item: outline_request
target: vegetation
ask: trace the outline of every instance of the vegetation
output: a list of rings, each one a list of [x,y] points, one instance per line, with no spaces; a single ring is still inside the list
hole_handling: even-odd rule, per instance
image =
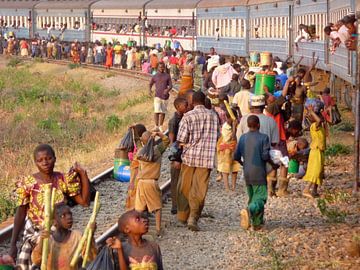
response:
[[[1,141],[0,154],[2,158],[0,162],[1,169],[0,176],[0,187],[6,194],[0,193],[0,221],[12,214],[14,204],[8,195],[13,188],[13,181],[19,177],[32,171],[33,165],[31,154],[35,146],[39,143],[50,143],[55,149],[59,158],[57,165],[62,170],[67,170],[69,165],[74,161],[74,154],[82,160],[82,154],[93,153],[103,147],[111,148],[119,139],[121,133],[125,131],[130,124],[150,118],[151,105],[141,110],[132,108],[150,101],[141,84],[130,91],[105,85],[106,77],[102,78],[103,73],[92,72],[90,76],[83,76],[83,72],[90,72],[83,69],[72,70],[72,67],[55,66],[44,63],[36,62],[28,66],[15,64],[16,57],[12,59],[7,67],[0,70],[0,135]],[[49,71],[50,67],[54,68],[56,72]],[[107,153],[107,157],[113,155]],[[66,158],[66,162],[62,162]]]
[[[334,156],[343,155],[347,155],[352,153],[352,149],[351,146],[345,145],[340,143],[336,143],[326,147],[325,156]]]
[[[321,213],[329,222],[334,223],[339,223],[344,222],[347,215],[347,213],[339,208],[337,205],[340,203],[347,203],[351,197],[349,193],[343,192],[334,192],[326,191],[324,197],[317,200],[317,205]]]

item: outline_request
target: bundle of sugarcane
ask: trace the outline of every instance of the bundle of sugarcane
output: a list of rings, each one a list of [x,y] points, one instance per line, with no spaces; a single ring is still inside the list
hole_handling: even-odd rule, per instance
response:
[[[55,200],[55,190],[56,189],[52,188],[52,184],[48,184],[45,186],[44,195],[44,212],[45,216],[44,217],[44,230],[50,233],[51,225],[51,221],[53,220],[53,216]],[[50,239],[47,238],[43,239],[42,250],[41,270],[47,270],[47,265],[49,249],[49,240]]]
[[[99,196],[99,192],[96,192],[96,194],[94,202],[94,206],[92,214],[81,238],[72,258],[70,265],[73,269],[77,264],[80,256],[80,254],[83,249],[85,243],[86,241],[86,247],[82,265],[85,267],[87,262],[90,250],[91,243],[94,231],[93,233],[91,226],[95,221],[100,208]]]
[[[236,118],[229,104],[225,99],[224,102],[224,103],[227,110],[232,120],[235,121],[236,119]]]

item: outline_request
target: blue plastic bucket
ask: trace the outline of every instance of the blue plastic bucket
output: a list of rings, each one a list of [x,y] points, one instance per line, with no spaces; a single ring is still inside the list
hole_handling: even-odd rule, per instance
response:
[[[128,159],[116,158],[114,160],[114,164],[113,175],[116,180],[116,176],[120,166],[126,166],[130,165],[130,161]]]
[[[130,180],[130,166],[128,165],[122,165],[120,166],[119,166],[117,171],[115,172],[114,173],[115,179],[121,182],[129,182]]]

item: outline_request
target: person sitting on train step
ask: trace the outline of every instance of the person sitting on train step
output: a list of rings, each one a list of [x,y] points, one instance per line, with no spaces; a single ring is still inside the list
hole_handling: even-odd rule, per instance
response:
[[[40,232],[40,236],[32,253],[31,257],[34,264],[38,266],[41,266],[42,257],[43,239],[49,239],[49,250],[47,264],[47,269],[58,270],[74,270],[79,269],[78,265],[72,268],[70,266],[71,260],[82,237],[82,233],[77,230],[71,230],[73,223],[73,216],[69,206],[64,203],[61,203],[55,206],[54,221],[55,231],[49,233],[48,231],[44,230]],[[91,262],[96,257],[97,251],[95,246],[94,235],[93,234],[87,262]],[[96,229],[96,223],[92,223],[91,227],[93,233]]]
[[[126,242],[122,242],[116,237],[108,238],[106,241],[107,245],[112,248],[117,250],[119,266],[118,270],[129,269],[140,269],[152,269],[163,270],[163,267],[161,251],[159,245],[155,242],[146,240],[141,237],[148,233],[149,227],[149,220],[143,217],[139,212],[133,210],[123,214],[118,221],[118,230],[127,236]]]
[[[220,57],[219,62],[220,66],[215,69],[212,75],[212,80],[215,86],[218,90],[222,91],[222,87],[223,88],[230,83],[232,79],[232,75],[236,72],[232,66],[231,67],[231,63],[226,63],[224,57]]]
[[[165,72],[165,67],[164,63],[159,63],[158,68],[158,73],[152,77],[150,82],[149,89],[149,93],[152,97],[152,86],[155,84],[154,110],[155,115],[154,116],[156,128],[162,131],[162,126],[165,118],[165,114],[167,111],[167,105],[169,97],[169,93],[172,88],[172,83],[171,78],[169,74]]]
[[[147,143],[151,137],[159,136],[161,139],[161,143],[153,146],[154,156],[152,161],[143,161],[139,156],[141,149],[137,152],[137,156],[139,163],[137,178],[138,181],[136,189],[135,206],[135,210],[141,212],[145,211],[146,209],[150,212],[155,212],[156,228],[157,236],[161,237],[161,222],[162,200],[161,191],[158,184],[158,180],[160,176],[161,168],[162,154],[164,153],[170,142],[168,137],[161,132],[153,132],[145,131],[140,138],[142,143],[146,146]]]

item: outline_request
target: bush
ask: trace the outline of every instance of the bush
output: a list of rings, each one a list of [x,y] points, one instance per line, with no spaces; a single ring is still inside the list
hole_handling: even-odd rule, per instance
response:
[[[8,218],[9,217],[14,215],[16,206],[15,202],[8,198],[3,197],[5,196],[0,196],[0,222],[2,222]]]
[[[19,58],[13,57],[15,58],[11,58],[9,62],[7,64],[8,67],[15,67],[22,62]]]
[[[119,120],[119,117],[115,115],[111,115],[106,118],[106,128],[109,132],[113,132],[120,128],[122,122],[120,118]]]
[[[325,151],[325,156],[331,156],[346,155],[350,154],[352,151],[351,147],[346,145],[344,145],[340,143],[335,143],[337,144],[333,144],[327,147]]]
[[[340,131],[349,132],[353,132],[354,130],[354,125],[352,123],[348,122],[343,122],[339,124],[334,127],[335,130]]]
[[[68,67],[71,69],[75,69],[80,67],[80,64],[70,63],[69,62]]]

